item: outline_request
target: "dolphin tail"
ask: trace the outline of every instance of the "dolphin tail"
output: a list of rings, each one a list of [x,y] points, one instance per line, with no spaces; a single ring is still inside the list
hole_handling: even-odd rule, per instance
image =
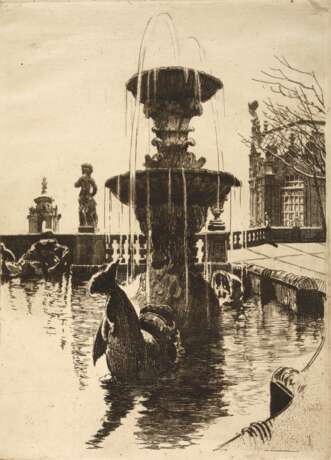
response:
[[[107,347],[107,343],[105,339],[104,338],[104,324],[105,318],[100,324],[97,332],[95,336],[93,347],[93,364],[95,365],[97,361],[105,352]]]
[[[140,326],[142,330],[148,332],[156,341],[159,345],[161,349],[160,353],[166,361],[172,363],[176,361],[177,355],[177,350],[179,346],[178,337],[178,330],[176,326],[173,309],[166,305],[148,305],[141,309],[139,318],[140,322]]]

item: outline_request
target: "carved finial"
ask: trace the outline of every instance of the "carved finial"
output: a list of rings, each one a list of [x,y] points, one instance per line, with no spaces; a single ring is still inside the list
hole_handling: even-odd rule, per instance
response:
[[[43,177],[42,182],[42,194],[46,194],[47,190],[47,181],[46,177]]]

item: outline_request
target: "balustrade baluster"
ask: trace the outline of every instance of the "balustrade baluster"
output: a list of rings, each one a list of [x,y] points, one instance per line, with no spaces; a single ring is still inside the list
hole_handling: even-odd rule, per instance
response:
[[[109,254],[111,263],[112,262],[114,262],[118,260],[120,256],[120,251],[119,253],[120,246],[117,239],[115,238],[114,237],[111,243],[111,254]]]
[[[128,237],[127,234],[124,238],[124,242],[122,242],[122,259],[124,264],[128,265],[130,257],[129,250],[129,244]]]
[[[137,235],[136,234],[134,238],[133,249],[133,256],[135,264],[138,266],[140,265],[140,258],[141,260],[140,253],[140,247],[139,236]]]
[[[204,259],[204,242],[202,238],[199,238],[196,243],[197,252],[196,257],[196,263],[201,264],[203,263]]]
[[[146,263],[147,251],[147,244],[146,240],[144,236],[140,235],[139,238],[140,252],[139,250],[140,258],[140,264],[144,264]]]

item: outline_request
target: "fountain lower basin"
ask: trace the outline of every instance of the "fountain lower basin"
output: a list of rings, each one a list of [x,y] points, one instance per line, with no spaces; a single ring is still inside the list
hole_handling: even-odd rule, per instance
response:
[[[140,170],[136,172],[134,184],[135,206],[140,207],[149,205],[156,206],[168,203],[170,198],[171,203],[176,204],[183,204],[184,190],[183,176],[185,176],[186,187],[187,205],[213,206],[217,204],[218,197],[221,200],[225,198],[232,186],[240,186],[240,181],[232,174],[225,172],[221,172],[204,169],[184,169],[180,168],[174,169],[158,168],[149,170]],[[105,184],[118,199],[123,203],[128,205],[130,200],[130,173],[125,173],[108,179]],[[147,191],[149,187],[150,192],[148,197]]]

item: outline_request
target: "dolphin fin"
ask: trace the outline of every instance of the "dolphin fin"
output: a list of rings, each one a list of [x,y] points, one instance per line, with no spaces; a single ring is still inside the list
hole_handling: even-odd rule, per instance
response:
[[[103,333],[104,323],[104,319],[100,324],[97,332],[95,336],[93,347],[93,364],[95,365],[97,361],[105,352],[107,347],[107,343],[104,338]]]

